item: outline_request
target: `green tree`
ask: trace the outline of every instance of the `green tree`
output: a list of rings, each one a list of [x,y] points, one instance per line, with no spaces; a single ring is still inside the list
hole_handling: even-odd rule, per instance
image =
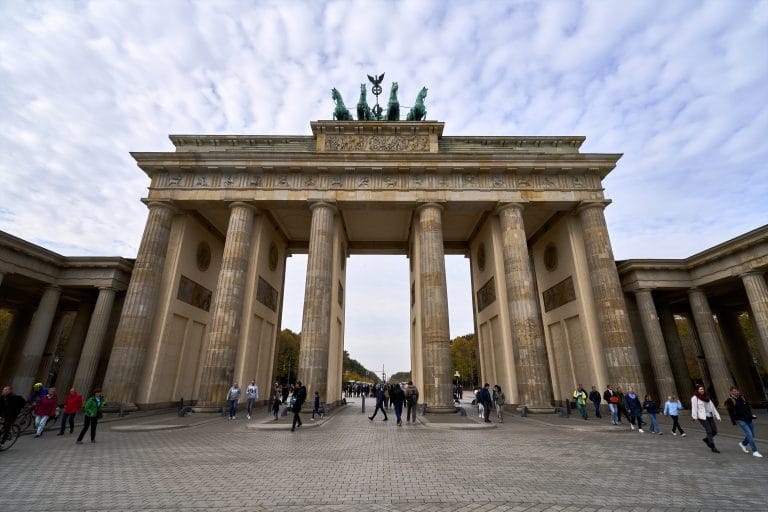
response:
[[[465,388],[474,386],[479,378],[478,357],[478,343],[476,334],[472,333],[462,336],[458,336],[451,341],[452,374],[458,371],[460,375],[460,381]]]
[[[280,334],[278,345],[278,353],[275,370],[275,380],[283,384],[291,383],[296,381],[298,373],[298,366],[300,343],[301,338],[300,334],[295,333],[288,329],[283,329]]]

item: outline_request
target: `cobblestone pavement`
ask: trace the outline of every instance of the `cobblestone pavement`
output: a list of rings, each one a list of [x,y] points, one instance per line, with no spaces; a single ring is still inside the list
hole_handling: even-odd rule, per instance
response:
[[[471,430],[425,421],[397,428],[392,411],[387,422],[369,421],[357,402],[334,412],[320,424],[303,415],[304,427],[290,433],[289,416],[273,423],[263,408],[251,422],[240,416],[234,422],[218,416],[136,416],[100,424],[96,444],[76,445],[74,434],[58,438],[52,430],[39,439],[24,435],[10,450],[0,453],[0,511],[118,511],[141,510],[184,511],[410,511],[598,511],[768,510],[768,417],[762,416],[757,424],[758,446],[766,450],[766,459],[754,458],[738,449],[739,432],[724,419],[717,442],[722,454],[711,453],[702,441],[702,430],[685,416],[688,437],[671,436],[668,423],[662,421],[663,436],[629,431],[628,426],[612,427],[608,421],[551,415],[523,418],[507,413],[504,423],[481,429],[474,413],[465,418]]]

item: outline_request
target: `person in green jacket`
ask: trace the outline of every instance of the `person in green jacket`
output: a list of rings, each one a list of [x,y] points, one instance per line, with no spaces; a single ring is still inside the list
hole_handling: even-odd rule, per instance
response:
[[[82,440],[88,430],[90,429],[90,434],[91,442],[95,444],[96,429],[98,420],[101,416],[101,410],[106,405],[106,401],[101,393],[101,389],[95,388],[92,395],[87,400],[84,407],[84,426],[80,433],[76,442],[78,444],[82,444]]]

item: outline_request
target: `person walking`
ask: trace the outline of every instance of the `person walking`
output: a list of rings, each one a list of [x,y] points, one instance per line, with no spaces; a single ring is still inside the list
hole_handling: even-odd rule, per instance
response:
[[[377,386],[375,391],[376,403],[375,410],[373,415],[369,417],[372,422],[380,409],[384,415],[384,419],[381,421],[386,421],[388,420],[385,408],[384,407],[384,385],[382,384]]]
[[[322,420],[323,416],[323,413],[321,412],[320,405],[320,396],[318,391],[315,391],[314,395],[313,404],[313,408],[312,413],[311,420],[314,421],[315,414],[319,414],[318,415]]]
[[[611,416],[612,425],[616,425],[620,424],[620,419],[618,413],[618,409],[619,397],[614,391],[611,384],[608,384],[606,390],[603,395],[603,399],[607,402]]]
[[[247,419],[251,419],[254,404],[258,400],[259,396],[259,389],[255,379],[253,379],[246,389],[247,407]]]
[[[416,423],[417,405],[418,407],[419,393],[418,388],[414,385],[412,381],[408,381],[408,385],[406,391],[406,400],[407,410],[406,421]]]
[[[400,384],[396,383],[397,384],[393,385],[390,393],[390,399],[394,408],[395,414],[396,416],[397,426],[402,426],[402,412],[403,404],[405,400],[405,394]]]
[[[595,408],[595,414],[596,418],[601,419],[602,417],[600,409],[600,406],[602,399],[600,392],[596,388],[596,386],[592,386],[591,391],[589,395],[589,399],[593,404]]]
[[[483,407],[483,415],[485,423],[492,423],[489,419],[490,411],[492,404],[492,399],[489,388],[490,388],[490,383],[485,383],[483,389],[482,387],[478,393],[478,403],[481,403]]]
[[[620,386],[618,386],[614,389],[618,399],[617,406],[618,420],[619,418],[618,424],[621,424],[621,420],[622,416],[626,417],[627,421],[632,425],[632,419],[629,413],[626,408],[625,396]]]
[[[3,427],[0,433],[0,440],[5,441],[12,432],[12,426],[15,422],[19,414],[26,404],[26,400],[21,396],[13,393],[13,389],[11,385],[3,387],[0,397],[0,416],[3,420]]]
[[[278,419],[278,417],[281,403],[280,396],[281,395],[275,394],[272,399],[271,404],[271,412],[274,419],[276,422]]]
[[[297,426],[301,428],[302,424],[300,416],[301,409],[307,397],[307,390],[301,381],[297,381],[294,390],[294,399],[292,409],[293,413],[294,413],[291,431],[293,432]]]
[[[236,420],[236,415],[239,399],[241,395],[241,389],[236,381],[234,382],[232,387],[228,391],[227,396],[227,400],[229,404],[229,420]]]
[[[656,433],[661,435],[663,434],[661,431],[657,421],[657,415],[659,412],[657,403],[653,400],[650,394],[646,394],[643,404],[643,407],[646,411],[648,415],[650,424],[650,433]]]
[[[95,388],[91,396],[86,401],[84,407],[84,424],[75,444],[82,444],[82,440],[86,433],[90,428],[90,437],[91,443],[95,443],[96,431],[98,420],[102,415],[102,408],[106,405],[106,401],[101,393],[101,389]]]
[[[493,401],[495,405],[497,416],[499,423],[503,423],[503,407],[505,403],[505,396],[500,386],[498,384],[494,386],[493,397]]]
[[[47,390],[47,394],[41,397],[35,407],[34,411],[36,432],[34,436],[36,438],[41,437],[44,431],[46,423],[50,417],[55,416],[58,403],[58,399],[56,396],[56,387],[51,387]]]
[[[725,402],[732,424],[737,425],[745,432],[745,439],[738,444],[743,452],[749,453],[747,446],[751,448],[753,457],[762,457],[757,448],[754,438],[754,433],[753,414],[750,406],[746,399],[741,395],[737,387],[733,386],[730,390],[729,398]]]
[[[56,436],[63,436],[65,432],[67,421],[69,424],[69,433],[72,434],[74,429],[74,421],[78,412],[83,406],[83,398],[81,394],[76,391],[74,387],[69,390],[68,396],[66,396],[64,409],[59,432]]]
[[[580,414],[584,420],[588,419],[586,406],[587,407],[588,396],[586,392],[583,388],[582,384],[578,384],[572,395],[576,402]]]
[[[635,430],[635,422],[637,425],[637,429],[639,433],[643,433],[642,406],[638,396],[632,386],[629,386],[624,401],[624,405],[627,412],[630,424],[631,430]]]
[[[674,436],[678,435],[676,431],[679,431],[682,437],[687,436],[678,421],[679,410],[683,409],[681,402],[677,399],[670,395],[665,403],[663,414],[668,416],[673,420],[672,435]]]
[[[695,394],[691,397],[691,408],[692,418],[695,422],[697,419],[706,432],[706,436],[701,440],[715,453],[720,453],[714,443],[714,438],[718,433],[715,419],[720,422],[721,418],[710,397],[703,385],[697,385]]]

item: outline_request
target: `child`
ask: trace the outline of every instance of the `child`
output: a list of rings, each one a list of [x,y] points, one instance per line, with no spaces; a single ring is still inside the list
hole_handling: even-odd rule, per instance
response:
[[[314,421],[314,417],[316,413],[318,414],[321,419],[323,418],[323,414],[320,410],[320,396],[318,391],[315,391],[314,396],[313,404],[313,408],[311,420]]]
[[[280,397],[276,394],[272,397],[271,407],[271,411],[275,421],[277,421],[281,403]]]
[[[686,436],[678,421],[678,411],[683,409],[681,402],[677,398],[670,395],[666,401],[664,410],[662,414],[670,416],[673,421],[672,433],[674,437],[678,434],[676,432],[678,429],[682,437]]]
[[[656,403],[649,394],[647,394],[643,404],[643,408],[647,411],[650,421],[650,432],[659,434],[659,435],[663,434],[660,429],[657,422],[656,417],[658,413],[658,407]]]

